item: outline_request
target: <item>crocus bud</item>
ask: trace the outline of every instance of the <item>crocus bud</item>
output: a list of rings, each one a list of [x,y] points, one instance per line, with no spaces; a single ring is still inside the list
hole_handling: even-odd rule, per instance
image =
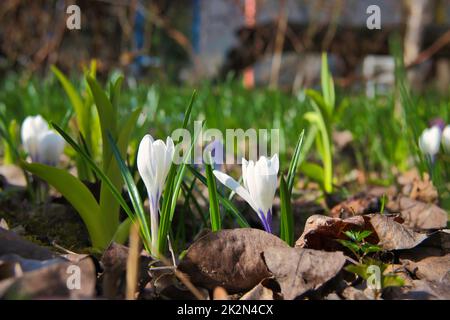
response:
[[[156,243],[158,236],[159,214],[159,201],[164,188],[166,178],[172,163],[174,152],[174,145],[173,140],[169,137],[167,138],[165,143],[161,140],[154,141],[151,135],[146,135],[140,143],[137,158],[137,165],[139,173],[146,187],[148,193],[150,206],[152,247],[156,251]]]
[[[270,159],[263,156],[256,162],[242,159],[242,167],[243,187],[231,177],[226,174],[216,170],[215,169],[214,174],[219,181],[235,192],[247,202],[258,215],[262,223],[265,230],[270,233],[272,232],[272,206],[275,194],[277,183],[277,176],[279,168],[279,162],[278,155],[276,154]]]
[[[444,129],[442,133],[442,142],[444,149],[446,153],[450,153],[450,125],[447,125]]]
[[[419,146],[422,152],[426,155],[433,159],[438,152],[439,151],[441,135],[441,131],[438,126],[434,126],[432,127],[424,130],[419,139]]]
[[[48,131],[41,135],[39,141],[38,158],[40,162],[50,165],[56,166],[64,149],[65,143],[64,139],[56,133],[52,131]]]
[[[55,165],[57,164],[62,153],[65,145],[63,138],[49,129],[47,122],[39,115],[37,116],[30,116],[25,119],[22,125],[21,131],[21,135],[23,146],[33,162],[38,162],[50,165]]]

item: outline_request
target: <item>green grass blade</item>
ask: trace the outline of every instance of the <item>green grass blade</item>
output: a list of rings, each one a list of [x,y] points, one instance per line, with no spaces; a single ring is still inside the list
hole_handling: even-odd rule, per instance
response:
[[[8,146],[9,152],[12,153],[12,154],[15,159],[19,159],[20,157],[19,151],[15,142],[14,144],[14,140],[10,133],[7,123],[7,122],[3,114],[0,113],[0,124],[1,122],[0,131],[0,136],[4,141],[6,146]]]
[[[0,122],[4,123],[0,126],[0,137],[2,137],[5,143],[9,150],[12,154],[14,159],[16,160],[20,160],[21,158],[16,142],[15,144],[12,136],[11,138],[11,134],[5,127],[6,119],[5,119],[3,114],[0,113]],[[35,195],[31,187],[30,179],[29,175],[26,170],[22,167],[21,168],[26,181],[27,191],[29,195],[32,200],[34,199]]]
[[[76,152],[80,154],[87,162],[95,173],[101,179],[103,183],[106,183],[110,190],[124,210],[131,219],[134,219],[134,215],[122,196],[120,192],[114,185],[111,181],[99,167],[95,163],[88,155],[69,135],[54,123],[51,123],[53,127],[66,141],[70,145],[74,148]]]
[[[88,112],[91,111],[87,108],[85,108],[83,101],[81,97],[78,93],[76,89],[68,79],[57,67],[52,65],[51,69],[61,84],[69,99],[75,111],[80,132],[86,137],[89,135],[89,125]]]
[[[281,175],[280,182],[280,205],[281,211],[280,215],[281,223],[280,238],[285,241],[288,245],[293,246],[294,242],[294,220],[291,205],[290,195],[287,184],[285,180],[283,175]]]
[[[160,222],[158,232],[158,253],[164,252],[166,248],[167,236],[170,225],[170,215],[172,202],[172,198],[175,198],[174,192],[175,178],[176,180],[177,170],[176,166],[173,163],[169,170],[168,176],[166,182],[166,186],[164,191],[163,198],[162,206],[160,212]]]
[[[329,194],[332,193],[333,189],[332,178],[333,180],[333,173],[331,148],[330,139],[329,133],[320,112],[308,112],[303,116],[307,120],[312,124],[317,126],[320,133],[321,145],[323,155],[322,159],[324,168],[323,169],[323,175],[324,173],[323,181],[324,191]]]
[[[232,202],[218,190],[217,193],[218,199],[223,206],[223,207],[227,210],[225,211],[230,213],[232,218],[237,222],[239,226],[243,228],[247,228],[250,227],[250,226],[246,219],[242,215]],[[206,186],[207,186],[207,179],[196,169],[192,166],[188,164],[188,168],[197,179]]]
[[[115,138],[117,137],[116,118],[116,111],[109,99],[96,80],[92,76],[87,75],[86,79],[93,96],[98,113],[100,121],[101,130],[103,143],[103,170],[107,171],[109,167],[112,156],[112,151],[111,151],[107,136],[109,131]]]
[[[116,111],[118,110],[120,97],[122,82],[123,84],[124,79],[123,75],[121,75],[113,82],[115,83],[111,83],[110,92],[110,100],[113,106]]]
[[[111,144],[111,148],[116,147],[121,159],[125,158],[129,140],[133,129],[134,129],[141,110],[141,107],[132,112],[122,127],[118,137],[117,144],[112,145],[111,142],[112,136],[108,135],[108,143]],[[119,205],[114,196],[110,191],[108,186],[106,184],[102,184],[100,194],[100,205],[102,216],[106,219],[113,219],[114,221],[118,221],[119,213]],[[121,174],[120,166],[118,164],[117,158],[114,154],[114,159],[111,160],[106,174],[117,189],[121,189],[124,180],[122,179],[123,173]]]
[[[330,73],[328,63],[327,54],[322,52],[321,78],[321,82],[323,95],[326,106],[328,112],[328,116],[331,116],[334,108],[335,102],[335,92],[333,79]]]
[[[205,164],[208,191],[209,199],[209,203],[210,219],[212,231],[217,231],[221,230],[221,219],[218,200],[217,192],[217,188],[215,178],[213,174],[213,170],[211,164]]]
[[[185,112],[182,128],[185,129],[186,129],[190,119],[190,117],[195,99],[196,99],[196,91],[194,90],[191,96],[191,98],[188,106]]]
[[[288,170],[287,181],[287,185],[289,193],[290,194],[292,194],[296,172],[297,169],[299,164],[300,156],[302,150],[302,146],[304,137],[304,130],[302,130],[302,131],[297,142],[291,162]]]
[[[113,154],[118,164],[120,172],[126,184],[129,196],[132,202],[133,207],[138,217],[142,232],[145,238],[144,238],[150,245],[151,239],[149,228],[148,226],[144,208],[138,190],[131,174],[121,157],[120,152],[111,135],[108,135],[108,139],[112,149]]]
[[[162,207],[160,213],[160,222],[158,236],[158,250],[160,254],[165,251],[167,240],[167,236],[174,214],[178,197],[181,191],[181,187],[186,167],[186,161],[183,161],[178,170],[173,162],[169,170],[169,171],[164,194]],[[189,121],[196,95],[196,91],[194,91],[191,97],[191,99],[185,113],[182,127],[186,130]],[[194,145],[197,139],[198,133],[195,133],[194,141],[192,143],[187,153],[184,157],[184,160],[189,159]]]
[[[203,212],[200,205],[197,200],[193,193],[194,190],[196,185],[195,183],[197,179],[195,177],[192,181],[190,186],[188,186],[183,180],[182,187],[183,191],[184,189],[185,201],[185,206],[189,205],[190,200],[191,201],[202,221],[202,228],[207,225],[207,217]]]
[[[317,126],[312,125],[314,126],[310,126],[309,130],[307,131],[306,136],[303,143],[302,144],[302,152],[300,152],[299,161],[298,159],[299,164],[303,163],[311,148],[316,138],[318,131],[318,130]]]
[[[181,187],[186,169],[186,164],[191,157],[192,151],[197,141],[198,136],[201,132],[196,132],[193,140],[188,150],[184,156],[182,163],[176,171],[176,165],[172,163],[171,170],[173,167],[176,173],[174,179],[168,184],[170,191],[168,200],[170,203],[164,208],[165,210],[161,211],[161,218],[158,237],[158,244],[159,252],[164,252],[166,246],[167,238],[171,222],[172,222],[178,198],[181,191]],[[204,124],[202,122],[202,127]]]
[[[324,176],[325,176],[323,168],[319,165],[315,163],[307,162],[303,162],[300,166],[301,171],[308,177],[320,184],[321,188],[324,188]]]
[[[119,225],[114,235],[112,240],[117,243],[122,244],[124,244],[128,238],[129,236],[130,227],[132,224],[133,223],[131,219],[129,218],[127,218]]]

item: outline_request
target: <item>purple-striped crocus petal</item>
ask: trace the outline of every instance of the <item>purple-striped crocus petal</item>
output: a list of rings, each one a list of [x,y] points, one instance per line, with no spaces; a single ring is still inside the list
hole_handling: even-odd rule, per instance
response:
[[[267,218],[266,217],[262,210],[259,210],[260,215],[259,215],[264,228],[266,232],[271,233],[272,233],[271,226],[272,217],[271,214],[270,210],[268,211]]]

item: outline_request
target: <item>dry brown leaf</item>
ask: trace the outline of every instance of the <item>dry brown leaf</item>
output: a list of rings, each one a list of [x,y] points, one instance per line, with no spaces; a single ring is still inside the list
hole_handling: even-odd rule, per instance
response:
[[[229,297],[227,292],[224,288],[220,287],[216,287],[213,292],[213,300],[229,300]]]
[[[450,253],[450,229],[443,229],[445,230],[440,230],[431,234],[429,237],[426,242],[427,246],[430,246],[442,250],[442,254],[445,254]]]
[[[308,291],[316,289],[334,277],[340,272],[346,261],[345,256],[340,252],[328,252],[310,249],[294,248],[269,248],[264,251],[263,256],[269,270],[280,285],[282,294],[284,298],[289,300],[294,299]]]
[[[278,284],[275,280],[271,278],[267,278],[262,281],[252,289],[243,295],[239,300],[273,300],[281,298],[279,294],[280,289]]]
[[[27,259],[23,258],[18,255],[14,254],[9,254],[0,256],[0,260],[5,266],[14,266],[14,268],[17,268],[16,265],[19,267],[21,272],[28,272],[40,269],[48,266],[54,264],[60,263],[66,261],[65,259],[59,257],[47,260],[43,260]]]
[[[401,261],[405,266],[406,269],[413,274],[418,278],[430,281],[442,281],[448,277],[450,280],[450,254],[442,256],[431,256],[425,257],[419,260],[415,261],[407,259],[401,259]]]
[[[321,215],[312,215],[306,222],[304,231],[300,238],[296,242],[295,246],[298,247],[330,251],[335,251],[341,248],[341,245],[335,239],[348,239],[342,232],[349,230],[361,230],[365,228],[367,224],[365,221],[363,216],[356,216],[343,220],[339,218],[333,218]]]
[[[52,263],[46,266],[36,270],[24,273],[21,277],[7,279],[0,282],[0,297],[7,299],[28,299],[59,298],[82,299],[93,298],[95,294],[96,278],[96,269],[92,258],[88,257],[80,260],[78,263],[64,262]],[[79,275],[80,287],[70,288],[68,284],[72,282],[70,277],[75,276],[75,271]],[[79,267],[79,272],[74,269],[70,269],[74,266]]]
[[[266,266],[262,259],[261,254],[264,250],[272,246],[280,248],[284,248],[288,245],[277,237],[261,230],[248,228],[224,230],[209,233],[201,238],[191,245],[179,266],[179,270],[187,274],[192,282],[196,285],[210,289],[221,286],[231,293],[250,289],[257,285],[261,280],[270,276]]]
[[[343,248],[335,239],[348,239],[344,232],[348,230],[369,230],[373,233],[365,239],[370,243],[379,245],[385,250],[392,250],[409,249],[416,246],[428,237],[424,234],[418,233],[401,224],[402,220],[400,217],[377,214],[372,214],[368,215],[356,216],[345,219],[334,218],[318,215],[312,216],[308,219],[303,233],[296,243],[296,247],[309,248],[319,250],[333,251],[342,250]]]
[[[427,238],[427,235],[416,232],[395,221],[395,218],[389,216],[377,214],[370,215],[370,223],[375,231],[379,239],[379,245],[385,250],[392,250],[409,249],[415,247]]]
[[[440,299],[449,300],[450,298],[450,285],[447,283],[427,281],[425,280],[412,280],[411,285],[402,287],[389,287],[384,290],[383,294],[383,298],[386,299],[398,300],[402,299],[423,300],[436,300]]]
[[[379,212],[381,208],[381,203],[378,197],[370,195],[359,195],[346,200],[337,205],[332,208],[331,212],[331,216],[335,218],[339,218],[344,219],[356,215],[360,215]]]
[[[15,233],[11,231],[0,228],[0,256],[8,254],[16,254],[24,258],[38,260],[46,260],[51,259],[56,257],[56,255],[46,248],[37,245],[29,241],[25,240],[20,237]]]
[[[1,165],[0,168],[0,176],[2,176],[5,178],[8,185],[15,186],[26,187],[26,182],[25,178],[23,174],[23,170],[19,167],[15,165]]]
[[[104,271],[102,275],[103,291],[104,296],[108,298],[116,298],[124,296],[125,286],[125,280],[127,263],[129,248],[125,246],[116,243],[112,243],[104,252],[100,262],[103,267]],[[148,255],[141,254],[139,262],[139,285],[142,287],[148,282],[149,278],[147,270],[151,259]]]
[[[447,212],[436,205],[431,203],[426,203],[409,198],[405,196],[401,196],[387,204],[387,209],[393,212],[399,212],[401,216],[405,221],[404,224],[415,229],[441,229],[446,227],[448,218]]]
[[[426,203],[431,203],[436,201],[438,197],[438,193],[431,180],[428,174],[425,172],[423,179],[420,175],[416,170],[412,170],[403,174],[398,178],[398,182],[402,187],[402,193],[412,199],[422,201]]]
[[[349,300],[372,300],[370,297],[366,296],[364,290],[361,290],[351,286],[347,286],[341,293],[341,295],[344,299]]]

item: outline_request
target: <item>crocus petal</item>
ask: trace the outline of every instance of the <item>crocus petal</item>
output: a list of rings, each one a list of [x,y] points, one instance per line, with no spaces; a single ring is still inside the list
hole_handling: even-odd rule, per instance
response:
[[[167,137],[166,142],[166,149],[167,147],[166,154],[166,159],[172,161],[175,149],[174,143],[171,137]]]
[[[21,130],[21,137],[24,149],[31,157],[33,161],[37,161],[38,155],[38,147],[39,137],[49,131],[48,123],[42,118],[39,114],[38,116],[30,116],[25,119],[22,125]]]
[[[258,182],[256,176],[255,164],[251,159],[248,163],[246,170],[245,177],[248,192],[249,192],[251,198],[257,209],[255,210],[259,215],[259,210],[263,209],[262,208],[262,205],[258,196],[256,196],[258,192]]]
[[[278,154],[274,154],[270,160],[270,164],[272,171],[275,175],[277,175],[279,171],[279,159]]]
[[[161,191],[164,186],[166,177],[168,173],[170,164],[172,159],[168,159],[168,154],[166,144],[162,140],[158,140],[153,143],[152,157],[151,162],[152,160],[152,164],[155,174],[155,182],[158,186],[158,190]]]
[[[450,125],[447,125],[444,129],[442,133],[442,142],[445,152],[450,153]]]
[[[266,231],[271,233],[272,215],[272,206],[277,185],[277,176],[279,168],[279,164],[278,155],[276,154],[270,159],[263,156],[255,163],[252,160],[248,161],[242,157],[242,175],[244,187],[243,187],[231,177],[219,171],[213,170],[214,174],[218,180],[243,198],[246,202],[250,204],[252,208],[258,215]]]
[[[253,201],[248,191],[244,188],[236,181],[231,177],[226,174],[216,170],[214,170],[213,173],[218,180],[227,187],[235,192],[242,198],[251,206],[254,211],[258,213],[258,208],[254,202]]]
[[[252,197],[255,202],[259,203],[261,211],[262,210],[266,216],[272,207],[275,194],[277,183],[277,177],[278,169],[275,162],[273,165],[271,161],[265,157],[261,157],[255,165],[253,174],[255,182],[254,187],[251,193]],[[276,160],[277,158],[273,159]]]
[[[247,173],[248,161],[244,158],[242,158],[242,178],[244,186],[248,191],[247,179],[246,177],[247,175]]]
[[[175,150],[175,147],[173,141],[171,137],[167,137],[166,142],[165,164],[165,178],[166,178],[172,164]]]
[[[151,159],[150,159],[152,148],[153,139],[150,135],[146,135],[141,141],[138,149],[137,160],[137,165],[139,173],[148,191],[152,189],[152,183],[154,179],[154,175],[151,169]]]
[[[436,126],[431,127],[433,128],[425,129],[419,139],[419,146],[422,152],[427,155],[431,157],[433,157],[438,153],[439,149],[441,136],[441,132],[439,128]]]
[[[61,155],[64,149],[65,142],[63,138],[59,135],[51,131],[47,131],[47,132],[39,136],[38,147],[38,161],[45,164],[52,165],[56,165],[59,161]]]

